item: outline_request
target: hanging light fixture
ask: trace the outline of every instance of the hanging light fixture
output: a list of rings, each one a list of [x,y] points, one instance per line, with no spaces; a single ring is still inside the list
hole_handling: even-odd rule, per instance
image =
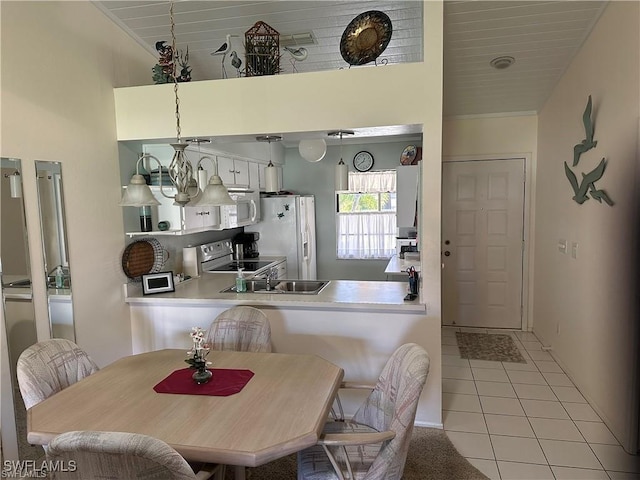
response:
[[[337,191],[348,190],[349,187],[348,182],[348,166],[344,163],[343,158],[343,145],[342,141],[343,135],[353,135],[355,131],[347,130],[340,130],[336,131],[328,132],[328,136],[339,136],[340,140],[340,161],[336,164],[335,171],[335,190]]]
[[[277,168],[273,165],[272,161],[272,157],[270,143],[273,141],[278,142],[283,138],[279,136],[266,135],[256,137],[256,140],[264,142],[265,141],[269,143],[269,162],[265,170],[265,191],[269,193],[275,193],[279,191],[278,182],[278,175]]]
[[[302,158],[311,163],[317,162],[321,160],[325,157],[327,147],[324,139],[304,139],[299,142],[299,152]]]
[[[199,159],[196,167],[198,178],[198,192],[199,198],[195,203],[196,206],[211,206],[234,205],[236,202],[230,196],[226,187],[224,186],[221,178],[218,174],[218,166],[217,157],[213,158],[208,156],[201,156],[200,143],[210,143],[209,139],[189,139],[188,142],[194,143],[198,143],[198,149]],[[214,167],[214,172],[209,180],[207,170],[203,169],[202,162],[205,160],[210,160]]]
[[[172,44],[172,73],[174,86],[176,129],[176,143],[169,144],[174,148],[175,152],[169,167],[169,175],[177,190],[177,192],[174,198],[176,204],[183,206],[190,202],[192,197],[198,195],[199,191],[197,187],[197,182],[193,175],[193,168],[191,163],[186,156],[185,150],[189,143],[182,142],[181,135],[179,103],[177,73],[178,54],[176,47],[175,26],[173,10],[174,2],[170,1],[170,20]]]
[[[22,197],[22,192],[21,177],[20,172],[16,170],[13,174],[5,174],[4,177],[9,179],[10,187],[10,197],[15,199]]]
[[[125,207],[133,207],[156,206],[160,204],[153,194],[144,177],[139,172],[140,163],[145,159],[154,160],[158,165],[160,187],[160,191],[163,196],[167,198],[173,198],[164,193],[162,189],[162,166],[159,160],[152,155],[144,153],[139,156],[136,165],[136,172],[132,177],[124,193],[119,205]]]

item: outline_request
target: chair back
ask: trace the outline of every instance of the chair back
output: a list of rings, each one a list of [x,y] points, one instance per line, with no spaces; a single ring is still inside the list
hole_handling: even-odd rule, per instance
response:
[[[27,409],[84,378],[89,375],[97,372],[99,368],[86,352],[73,342],[65,339],[50,339],[35,344],[24,350],[19,357],[17,363],[17,377],[21,394]]]
[[[420,395],[425,384],[430,366],[430,360],[426,351],[416,344],[405,344],[398,348],[387,362],[381,373],[374,389],[367,399],[354,415],[353,420],[359,423],[367,425],[379,431],[391,430],[397,435],[382,446],[366,475],[367,480],[381,479],[390,480],[400,480],[404,469]]]
[[[205,336],[206,342],[210,344],[212,350],[225,351],[271,352],[271,331],[269,321],[265,313],[256,308],[245,306],[239,306],[224,311],[215,318]]]
[[[121,480],[126,479],[149,480],[178,480],[195,479],[196,475],[186,461],[177,451],[159,439],[140,434],[118,432],[72,431],[57,436],[50,442],[47,454],[47,459],[53,467],[49,478],[57,480],[69,480],[73,479],[84,480]]]

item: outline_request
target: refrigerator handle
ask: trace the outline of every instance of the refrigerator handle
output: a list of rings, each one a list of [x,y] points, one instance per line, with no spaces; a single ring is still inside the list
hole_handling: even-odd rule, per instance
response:
[[[309,258],[309,229],[308,225],[305,225],[304,235],[303,242],[303,257],[306,262]]]
[[[257,215],[257,206],[255,200],[251,199],[250,202],[251,207],[252,211],[251,216],[251,221],[254,222],[256,221]]]

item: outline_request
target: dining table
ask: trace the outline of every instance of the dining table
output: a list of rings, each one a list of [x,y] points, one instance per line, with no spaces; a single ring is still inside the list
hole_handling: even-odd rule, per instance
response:
[[[75,430],[115,431],[145,434],[163,440],[189,461],[234,465],[236,480],[244,477],[245,467],[256,467],[316,444],[343,378],[343,369],[316,355],[276,353],[258,353],[227,351],[211,351],[207,358],[213,371],[212,384],[197,385],[190,377],[189,393],[164,393],[163,388],[173,375],[186,368],[186,350],[166,349],[124,357],[48,398],[27,411],[27,441],[32,444],[46,445],[58,434]],[[241,372],[246,381],[237,392],[222,394],[200,394],[231,372]]]

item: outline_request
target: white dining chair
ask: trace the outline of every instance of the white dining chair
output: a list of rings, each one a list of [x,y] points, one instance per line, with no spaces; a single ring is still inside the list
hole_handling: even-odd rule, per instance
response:
[[[218,475],[220,469],[218,465],[206,464],[196,473],[181,455],[174,449],[163,441],[146,435],[120,432],[84,431],[73,431],[56,436],[50,443],[46,454],[49,465],[60,466],[51,471],[48,478],[55,480],[121,480],[125,479],[148,480],[202,480],[214,477],[220,479]]]
[[[427,378],[430,362],[427,352],[416,344],[405,344],[398,348],[388,360],[379,377],[369,396],[350,420],[327,422],[320,439],[316,445],[298,453],[298,480],[323,480],[348,478],[354,480],[401,480],[408,451],[419,398]],[[347,382],[344,387],[363,388],[363,385],[351,385]]]
[[[213,321],[205,335],[205,342],[209,344],[212,350],[225,351],[272,352],[271,339],[271,332],[269,320],[264,312],[256,308],[248,306],[237,306],[220,313]]]
[[[72,341],[65,339],[49,339],[35,344],[24,350],[19,357],[17,363],[17,377],[20,391],[27,409],[99,370],[97,364],[90,358],[88,354]]]

